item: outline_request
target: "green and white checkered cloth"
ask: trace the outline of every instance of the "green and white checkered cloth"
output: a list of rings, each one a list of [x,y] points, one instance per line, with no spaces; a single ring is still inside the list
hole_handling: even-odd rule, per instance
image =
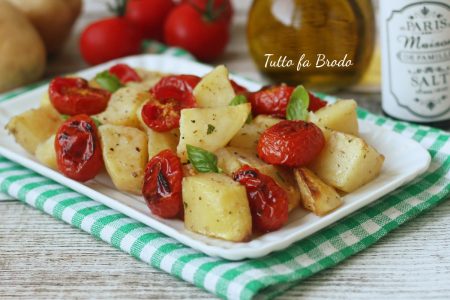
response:
[[[302,280],[322,270],[333,266],[354,254],[368,247],[402,224],[446,199],[450,196],[450,147],[449,134],[436,129],[399,122],[375,115],[361,109],[358,112],[359,118],[392,130],[417,141],[427,148],[432,157],[431,166],[427,172],[409,184],[327,228],[285,249],[262,258],[235,262],[208,256],[190,248],[122,214],[0,156],[0,190],[54,217],[83,230],[144,262],[224,298],[237,299],[252,299],[256,294],[268,299],[282,293]],[[0,101],[7,101],[12,96],[6,95]]]

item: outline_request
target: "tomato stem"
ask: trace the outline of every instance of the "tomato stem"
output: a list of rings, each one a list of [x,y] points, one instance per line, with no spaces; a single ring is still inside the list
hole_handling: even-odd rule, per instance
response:
[[[117,16],[123,16],[125,13],[128,0],[114,0],[114,4],[108,3],[107,4],[108,10],[115,14]]]
[[[215,0],[208,0],[205,7],[205,10],[203,10],[197,5],[191,2],[190,3],[193,8],[202,15],[203,19],[207,22],[213,22],[222,16],[226,8],[226,4],[225,2],[220,5],[220,7],[216,8],[215,9],[214,4]]]

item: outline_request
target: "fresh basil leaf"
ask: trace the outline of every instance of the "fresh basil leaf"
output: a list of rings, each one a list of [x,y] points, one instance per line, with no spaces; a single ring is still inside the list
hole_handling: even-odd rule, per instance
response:
[[[235,106],[241,104],[248,103],[248,102],[247,98],[243,95],[236,95],[231,101],[229,104],[229,106]]]
[[[70,116],[66,114],[61,114],[61,118],[65,121],[70,118]]]
[[[246,103],[248,103],[248,102],[247,98],[243,95],[236,95],[231,101],[229,105],[230,106],[234,106]],[[252,114],[250,113],[246,121],[247,124],[251,123],[252,119]]]
[[[190,145],[186,146],[188,158],[195,170],[201,173],[219,173],[219,169],[217,166],[217,157],[216,155],[201,148]]]
[[[97,128],[103,124],[97,119],[98,118],[92,117],[90,118],[94,121],[94,122]]]
[[[96,75],[95,80],[101,87],[113,93],[123,86],[118,78],[107,71],[104,71]]]
[[[309,95],[306,89],[301,85],[296,87],[291,96],[287,107],[286,118],[288,120],[300,120],[307,121],[308,117]]]

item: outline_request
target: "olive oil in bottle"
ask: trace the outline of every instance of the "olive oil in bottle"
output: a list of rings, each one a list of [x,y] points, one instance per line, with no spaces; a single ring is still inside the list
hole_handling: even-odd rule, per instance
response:
[[[369,64],[374,45],[375,36],[373,8],[370,0],[254,0],[249,15],[247,29],[247,35],[249,47],[254,60],[261,71],[275,81],[293,84],[303,84],[308,88],[325,91],[330,91],[349,86],[357,82]]]

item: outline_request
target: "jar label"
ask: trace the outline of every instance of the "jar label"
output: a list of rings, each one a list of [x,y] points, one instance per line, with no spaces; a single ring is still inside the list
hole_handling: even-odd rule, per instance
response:
[[[441,119],[450,112],[450,5],[438,2],[427,1],[410,4],[392,12],[386,21],[386,38],[388,55],[389,89],[397,104],[405,109],[418,118],[426,120]]]

